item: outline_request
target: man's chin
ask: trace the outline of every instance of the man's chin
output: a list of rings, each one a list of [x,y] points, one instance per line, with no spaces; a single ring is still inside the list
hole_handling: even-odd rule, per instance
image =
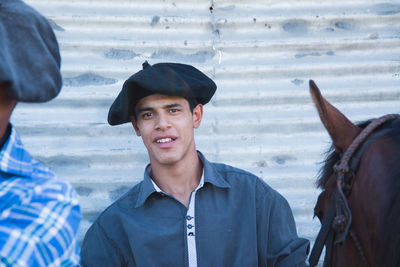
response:
[[[173,165],[180,161],[180,158],[176,155],[162,155],[164,156],[159,156],[153,159],[153,161],[157,162],[157,164],[162,165]]]
[[[165,158],[167,159],[163,159],[159,161],[160,165],[164,165],[166,166],[170,165],[174,165],[179,162],[179,160],[174,158]]]

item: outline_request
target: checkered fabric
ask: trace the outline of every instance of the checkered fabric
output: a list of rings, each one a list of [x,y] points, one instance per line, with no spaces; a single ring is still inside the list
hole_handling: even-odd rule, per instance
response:
[[[79,262],[79,249],[76,238],[77,233],[81,218],[81,214],[76,192],[67,182],[58,178],[42,164],[36,160],[25,150],[15,129],[13,127],[10,135],[0,152],[0,266],[76,266]]]

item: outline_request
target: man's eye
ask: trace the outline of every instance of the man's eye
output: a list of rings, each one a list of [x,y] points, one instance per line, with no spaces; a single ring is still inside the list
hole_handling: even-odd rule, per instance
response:
[[[179,111],[179,109],[169,109],[170,114],[171,113],[175,113]]]
[[[149,118],[151,118],[152,114],[151,112],[145,112],[147,113],[143,113],[142,116],[144,119]]]

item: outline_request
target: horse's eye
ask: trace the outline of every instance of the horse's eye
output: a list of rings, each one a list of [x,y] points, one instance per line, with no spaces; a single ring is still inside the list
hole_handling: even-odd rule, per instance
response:
[[[316,204],[314,208],[314,216],[316,216],[320,219],[321,224],[324,217],[324,210],[326,210],[324,207],[326,206],[327,194],[325,190],[318,196],[318,199]]]
[[[317,211],[313,214],[318,217],[321,222],[322,222],[324,215],[323,211],[321,210]]]

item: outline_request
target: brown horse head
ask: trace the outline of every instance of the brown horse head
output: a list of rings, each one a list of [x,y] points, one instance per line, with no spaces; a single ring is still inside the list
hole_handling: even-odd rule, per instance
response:
[[[368,135],[355,153],[354,157],[358,157],[357,166],[352,172],[352,177],[346,181],[345,199],[351,212],[351,221],[348,232],[340,242],[336,242],[340,233],[333,231],[333,244],[330,253],[331,257],[325,259],[326,266],[400,266],[400,257],[398,252],[400,248],[400,143],[400,120],[394,115],[394,119],[384,122]],[[363,131],[372,120],[358,125],[353,124],[349,119],[323,97],[315,83],[310,80],[310,91],[321,120],[332,140],[333,146],[320,173],[318,185],[322,190],[314,209],[314,214],[322,221],[327,214],[331,204],[332,197],[338,190],[338,173],[334,171],[335,164],[340,161],[343,154],[352,146],[355,139],[359,139]]]

